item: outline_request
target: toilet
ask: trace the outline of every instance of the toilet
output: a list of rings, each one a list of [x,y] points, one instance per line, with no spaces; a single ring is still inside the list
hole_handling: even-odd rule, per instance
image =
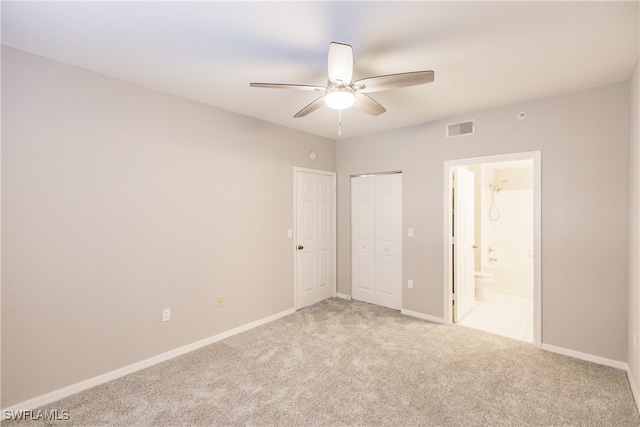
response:
[[[493,284],[494,280],[494,275],[477,271],[474,273],[475,293],[475,298],[478,300],[483,301],[487,300],[488,292],[489,287]]]

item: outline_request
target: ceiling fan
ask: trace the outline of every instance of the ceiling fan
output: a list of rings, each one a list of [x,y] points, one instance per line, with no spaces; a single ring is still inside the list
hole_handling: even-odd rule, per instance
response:
[[[417,71],[371,77],[353,81],[353,51],[350,45],[332,42],[329,47],[328,56],[328,82],[326,86],[270,83],[250,83],[251,87],[286,89],[305,91],[313,91],[322,93],[321,97],[315,100],[294,115],[295,118],[304,117],[320,108],[325,104],[329,107],[340,111],[352,106],[357,109],[372,115],[377,116],[385,112],[385,108],[365,93],[383,91],[434,82],[434,71]]]

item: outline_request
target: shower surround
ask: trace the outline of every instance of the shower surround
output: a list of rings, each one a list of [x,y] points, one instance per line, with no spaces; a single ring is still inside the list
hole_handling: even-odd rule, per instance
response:
[[[491,291],[531,298],[533,297],[533,210],[533,166],[531,160],[514,164],[510,162],[479,165],[473,168],[476,175],[476,240],[478,247],[476,254],[476,269],[494,275],[494,281]]]

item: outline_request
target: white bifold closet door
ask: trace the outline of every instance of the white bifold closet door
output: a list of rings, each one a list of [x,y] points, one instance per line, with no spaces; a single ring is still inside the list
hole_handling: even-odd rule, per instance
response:
[[[352,211],[352,298],[358,300],[400,310],[402,303],[402,173],[394,174],[372,175],[352,177],[351,185]]]

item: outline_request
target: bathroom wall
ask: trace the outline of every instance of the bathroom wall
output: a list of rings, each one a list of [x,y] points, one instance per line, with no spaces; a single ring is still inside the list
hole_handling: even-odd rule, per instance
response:
[[[480,225],[480,232],[483,237],[482,241],[482,245],[479,245],[479,255],[478,262],[476,265],[476,269],[482,271],[485,264],[488,263],[490,240],[490,234],[488,216],[490,207],[487,201],[488,199],[490,202],[490,190],[489,185],[495,182],[495,169],[486,165],[481,165],[479,177],[480,185],[479,190],[479,202],[477,206],[477,214]]]
[[[495,169],[494,185],[498,184],[503,188],[494,195],[487,182],[484,186],[482,217],[485,227],[484,241],[487,247],[482,249],[489,257],[483,257],[483,267],[490,266],[491,261],[487,258],[517,260],[524,260],[532,257],[533,253],[533,191],[532,168],[525,168]],[[492,248],[493,252],[489,255],[488,246]],[[492,209],[492,196],[494,203]]]

